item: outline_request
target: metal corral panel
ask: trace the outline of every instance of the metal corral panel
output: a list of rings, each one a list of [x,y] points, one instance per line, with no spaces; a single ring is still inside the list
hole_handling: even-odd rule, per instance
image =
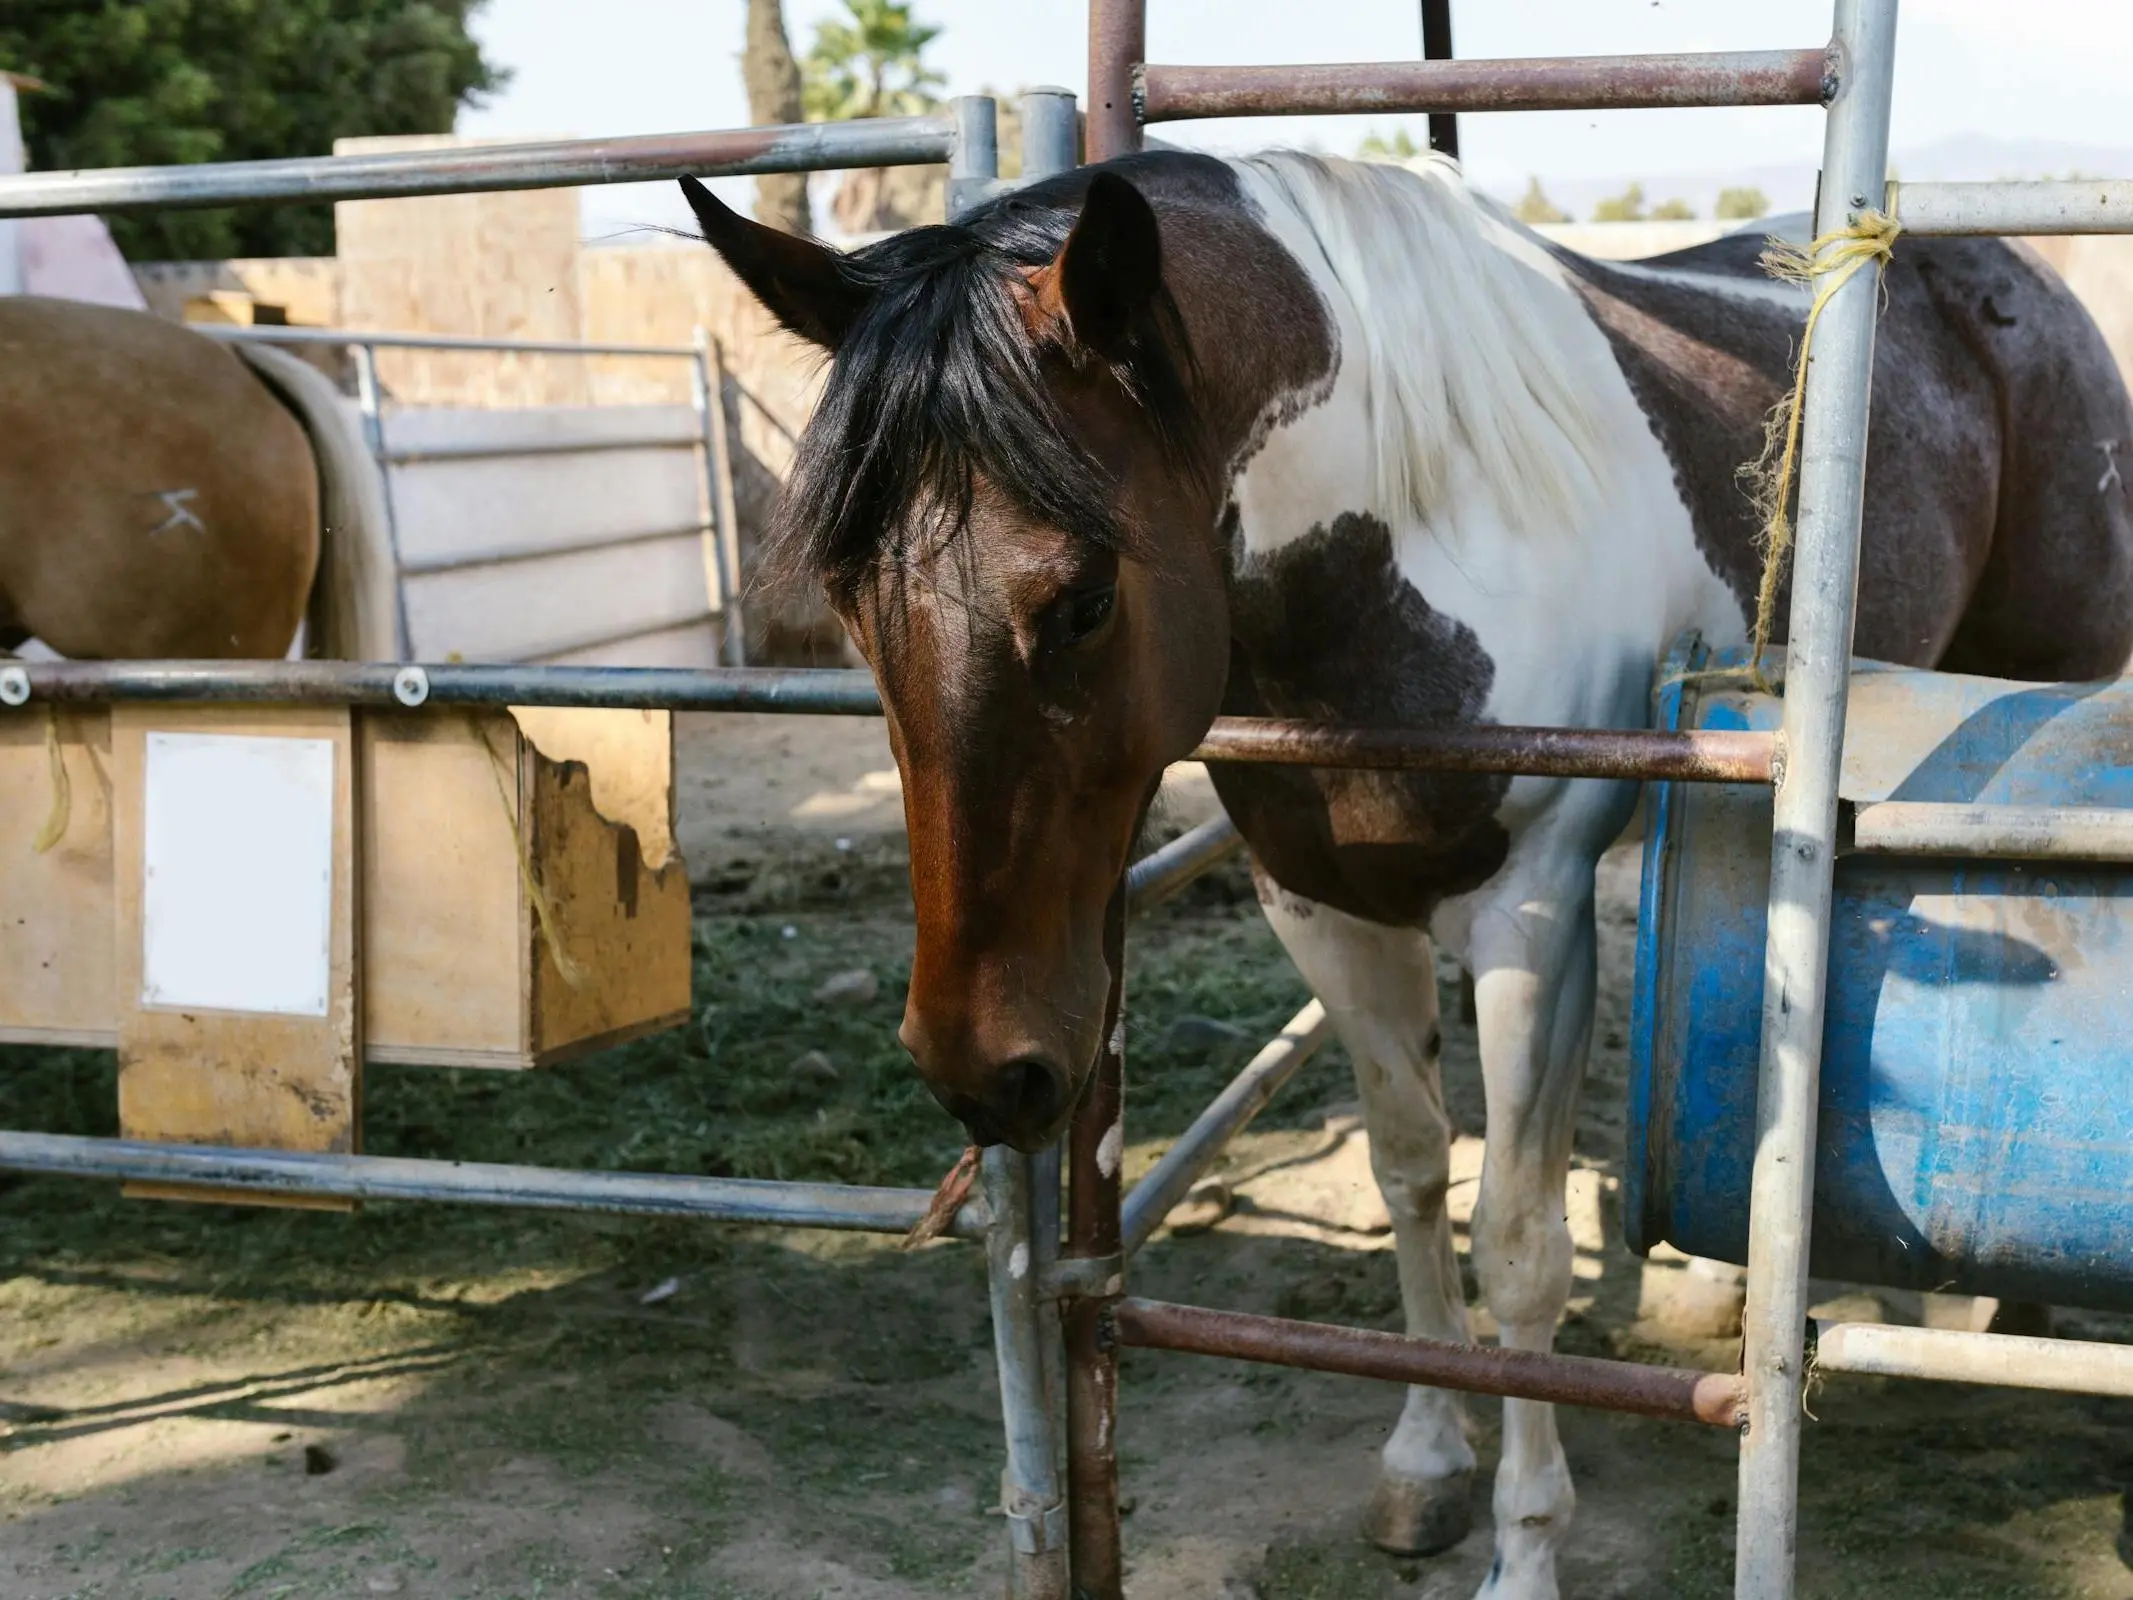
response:
[[[609,664],[707,664],[716,660],[712,616],[722,605],[709,535],[700,420],[687,405],[493,410],[415,409],[387,414],[383,430],[411,645],[422,660],[519,661],[557,657]],[[686,627],[703,636],[697,647],[676,653],[675,642],[651,637]]]
[[[2133,1006],[2133,867],[2083,862],[1965,860],[1848,852],[1838,860],[1817,1153],[1813,1271],[1836,1279],[2108,1308],[2133,1306],[2133,1067],[2125,1043]],[[1665,1241],[1697,1256],[1745,1262],[1761,1025],[1771,800],[1759,786],[1654,785],[1640,908],[1624,1226],[1634,1250]],[[2133,682],[2035,686],[1862,663],[1855,667],[1841,795],[1851,806],[1886,800],[2040,807],[2133,807]],[[1780,704],[1732,683],[1678,678],[1699,658],[1686,653],[1668,664],[1657,701],[1660,727],[1777,729]]]
[[[656,540],[453,571],[405,574],[403,588],[415,659],[436,662],[455,652],[474,663],[542,660],[586,651],[605,644],[688,624],[710,629],[705,553],[700,535],[686,532]]]

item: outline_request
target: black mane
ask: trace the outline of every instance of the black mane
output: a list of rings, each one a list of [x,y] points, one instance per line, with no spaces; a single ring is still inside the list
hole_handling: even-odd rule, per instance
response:
[[[836,351],[822,396],[805,430],[769,536],[769,568],[777,576],[813,575],[835,594],[849,593],[893,542],[911,536],[912,508],[923,507],[919,532],[950,534],[966,527],[979,475],[1031,516],[1099,546],[1127,550],[1135,542],[1107,473],[1070,435],[1043,381],[1041,362],[1059,350],[1031,342],[1013,293],[1022,269],[1051,263],[1070,234],[1093,169],[1085,168],[1004,195],[956,223],[910,229],[842,258],[840,267],[871,301]],[[1111,368],[1174,458],[1191,467],[1199,455],[1187,379],[1194,365],[1176,308],[1165,289],[1128,359]],[[1152,159],[1143,156],[1111,164],[1132,178]]]

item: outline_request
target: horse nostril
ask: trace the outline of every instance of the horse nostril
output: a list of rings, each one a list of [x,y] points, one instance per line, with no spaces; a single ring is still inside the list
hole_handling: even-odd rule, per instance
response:
[[[1065,1077],[1058,1067],[1039,1057],[1030,1056],[1013,1059],[1001,1070],[996,1102],[1001,1120],[1009,1127],[1025,1133],[1049,1127],[1065,1102]]]

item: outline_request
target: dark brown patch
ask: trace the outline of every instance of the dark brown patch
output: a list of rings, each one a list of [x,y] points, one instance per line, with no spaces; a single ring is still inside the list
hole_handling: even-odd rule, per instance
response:
[[[1397,570],[1387,525],[1372,516],[1346,513],[1269,555],[1239,561],[1231,584],[1233,649],[1225,712],[1409,728],[1480,720],[1495,668],[1470,628],[1435,610]],[[1494,816],[1510,780],[1491,775],[1365,772],[1217,765],[1211,770],[1220,797],[1266,870],[1285,890],[1355,915],[1388,924],[1422,924],[1443,898],[1480,887],[1501,867],[1509,836]]]
[[[2000,240],[1902,240],[1886,273],[1876,348],[1856,650],[1875,659],[2024,678],[2078,678],[2116,671],[2133,645],[2133,540],[2123,498],[2099,495],[2096,440],[2129,437],[2124,387],[2091,320],[2049,270]],[[1760,452],[1762,419],[1787,385],[1805,308],[1724,292],[1723,279],[1759,279],[1762,239],[1738,234],[1644,264],[1676,275],[1661,278],[1558,252],[1667,454],[1704,558],[1738,598],[1746,621],[1761,571],[1756,518],[1734,470]],[[1778,640],[1789,610],[1789,582],[1779,592]]]

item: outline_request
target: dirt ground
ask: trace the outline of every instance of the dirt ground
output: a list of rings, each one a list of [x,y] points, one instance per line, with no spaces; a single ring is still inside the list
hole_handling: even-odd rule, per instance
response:
[[[980,1263],[970,1248],[674,1223],[385,1206],[345,1215],[125,1201],[103,1186],[0,1179],[0,1597],[216,1600],[223,1596],[670,1597],[674,1600],[886,1600],[999,1593],[998,1420]],[[930,1185],[958,1145],[892,1042],[910,946],[895,776],[879,726],[866,720],[696,719],[682,728],[682,839],[698,888],[697,1015],[686,1029],[538,1075],[373,1069],[366,1144],[373,1152]],[[2133,1597],[2133,1403],[1828,1378],[1805,1441],[1802,1594],[1884,1600]],[[1450,1600],[1470,1594],[1488,1565],[1487,1485],[1467,1543],[1431,1562],[1397,1562],[1363,1547],[1353,1531],[1399,1396],[1381,1385],[1137,1351],[1126,1360],[1121,1431],[1134,1600]],[[1209,1233],[1158,1236],[1133,1273],[1142,1292],[1283,1314],[1393,1326],[1397,1288],[1343,1060],[1329,1049],[1229,1156],[1236,1211]],[[1234,871],[1206,881],[1134,934],[1129,1057],[1130,1175],[1153,1160],[1251,1048],[1306,999]],[[1730,1595],[1733,1440],[1679,1425],[1565,1412],[1562,1427],[1581,1496],[1563,1584],[1579,1600]],[[1605,866],[1602,1011],[1569,1208],[1579,1253],[1565,1349],[1716,1365],[1737,1355],[1639,1316],[1680,1268],[1627,1255],[1616,1215],[1636,858],[1620,851]],[[111,1062],[95,1052],[0,1050],[0,1124],[111,1132]],[[1481,1119],[1474,1040],[1447,1005],[1447,1085],[1462,1135],[1455,1196],[1471,1197]],[[1916,1296],[1848,1293],[1851,1311],[1903,1321],[1943,1313]],[[846,1006],[813,998],[824,976],[865,967],[879,993]],[[1222,1048],[1166,1031],[1182,1016],[1234,1023],[1246,1040]],[[1205,775],[1178,773],[1173,824],[1205,812]],[[1484,1470],[1494,1467],[1495,1405],[1473,1408]],[[2133,1337],[2122,1320],[2068,1316],[2065,1332]]]

